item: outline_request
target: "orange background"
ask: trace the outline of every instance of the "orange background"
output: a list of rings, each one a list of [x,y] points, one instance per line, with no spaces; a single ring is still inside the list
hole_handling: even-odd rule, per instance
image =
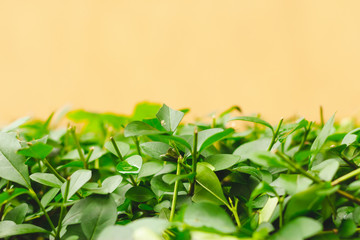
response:
[[[234,104],[240,105],[246,113],[260,112],[267,119],[275,123],[282,116],[289,117],[296,113],[317,121],[319,105],[323,105],[326,118],[336,110],[339,118],[358,115],[359,111],[360,67],[360,1],[305,0],[301,1],[282,0],[226,1],[192,0],[170,1],[70,0],[56,1],[52,0],[0,0],[0,98],[1,104],[0,121],[5,122],[29,114],[42,118],[69,102],[74,109],[83,108],[94,111],[111,111],[121,113],[130,113],[137,102],[145,100],[167,104],[175,108],[189,107],[197,117],[214,111],[221,111]]]

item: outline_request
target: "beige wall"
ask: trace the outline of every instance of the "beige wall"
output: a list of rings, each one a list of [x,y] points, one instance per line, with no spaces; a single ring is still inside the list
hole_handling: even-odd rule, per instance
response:
[[[5,121],[28,114],[42,117],[70,102],[74,108],[84,108],[97,111],[112,111],[129,114],[136,102],[144,100],[164,102],[173,107],[190,107],[197,116],[216,110],[222,110],[234,104],[240,105],[247,113],[258,112],[275,123],[280,117],[299,113],[317,121],[319,105],[323,105],[327,116],[337,110],[340,117],[359,114],[358,94],[360,87],[360,1],[301,0],[223,1],[195,0],[165,1],[75,0],[0,0],[0,99],[1,103],[0,120]]]

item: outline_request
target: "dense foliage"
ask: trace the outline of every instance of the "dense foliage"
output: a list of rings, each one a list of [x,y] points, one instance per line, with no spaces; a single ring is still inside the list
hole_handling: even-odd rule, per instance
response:
[[[1,129],[0,138],[0,238],[11,239],[134,239],[138,240],[177,239],[227,239],[274,239],[353,239],[359,237],[360,211],[360,167],[360,128],[355,129],[352,121],[334,124],[334,115],[326,122],[315,123],[302,119],[295,121],[281,120],[275,127],[256,116],[242,116],[240,108],[233,107],[213,118],[210,124],[202,123],[181,124],[187,109],[176,111],[165,105],[142,103],[135,108],[133,115],[100,114],[83,111],[67,112],[68,127],[55,126],[59,120],[53,114],[45,121],[20,119]],[[243,130],[234,130],[236,124]]]

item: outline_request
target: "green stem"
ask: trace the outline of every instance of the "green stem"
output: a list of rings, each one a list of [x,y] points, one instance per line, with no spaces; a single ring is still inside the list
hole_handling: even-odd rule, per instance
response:
[[[357,169],[352,171],[338,178],[331,182],[331,185],[334,186],[342,182],[347,180],[360,174],[360,168]]]
[[[319,179],[313,176],[307,172],[300,166],[297,164],[293,162],[285,155],[277,151],[276,150],[276,154],[282,158],[285,161],[298,172],[302,174],[306,177],[312,180],[317,183],[323,182]],[[339,183],[359,174],[360,168],[358,169],[353,171],[335,180],[330,184],[333,186],[339,184]],[[347,192],[346,192],[339,189],[335,192],[340,195],[357,204],[360,205],[360,199]]]
[[[129,175],[130,180],[133,186],[137,186],[137,183],[132,175]]]
[[[197,159],[197,153],[198,135],[198,131],[197,127],[195,127],[194,132],[193,146],[192,157],[192,172],[194,175],[194,177],[192,181],[191,182],[189,191],[189,195],[193,195],[195,186],[196,179],[196,175]]]
[[[233,203],[231,198],[229,198],[229,200],[230,206],[228,206],[229,210],[233,213],[236,223],[239,229],[241,227],[241,223],[239,218],[237,210],[238,206],[239,200],[238,198],[235,198],[235,206]]]
[[[311,127],[313,123],[314,122],[310,122],[308,127],[307,128],[305,127],[304,135],[300,144],[299,151],[303,149],[305,145],[305,143],[307,139],[307,137],[311,129]]]
[[[30,186],[29,190],[30,194],[37,203],[44,214],[53,232],[52,234],[53,234],[57,231],[56,230],[46,210],[41,203],[41,202],[32,188]]]
[[[283,210],[284,196],[278,196],[279,200],[279,228],[282,228],[283,224]]]
[[[280,130],[280,128],[283,122],[283,118],[282,117],[274,133],[273,132],[273,136],[271,142],[269,146],[268,151],[270,151],[275,143]]]
[[[63,184],[66,181],[52,166],[45,157],[42,161],[43,161],[43,162],[47,167],[51,173],[53,173]]]
[[[324,125],[324,121],[323,108],[324,107],[320,106],[320,115],[321,127],[325,126]]]
[[[321,183],[322,181],[316,177],[312,175],[306,171],[300,166],[296,163],[292,161],[289,157],[279,151],[275,150],[275,154],[282,158],[284,161],[298,172],[302,174],[306,177],[312,180],[316,183]]]
[[[110,137],[111,142],[118,156],[121,161],[124,161],[124,159],[115,141],[113,137]]]
[[[69,129],[71,133],[73,138],[78,152],[81,160],[82,161],[84,162],[84,167],[86,164],[86,160],[82,149],[79,141],[76,135],[76,129],[74,125],[73,127],[69,127],[71,128]]]
[[[173,220],[175,213],[176,206],[178,193],[179,184],[180,180],[176,180],[175,182],[173,196],[172,204],[171,209],[169,221],[173,221]],[[180,164],[182,160],[182,158],[180,155],[177,162],[177,168],[176,175],[179,176],[181,172]]]
[[[139,144],[139,140],[135,135],[133,138],[138,154],[138,155],[142,156]]]
[[[346,198],[351,201],[356,203],[356,204],[360,205],[360,199],[358,198],[357,198],[351,194],[348,193],[339,189],[336,192],[340,195]]]
[[[5,203],[1,206],[0,213],[0,222],[2,220],[5,209],[6,204]],[[7,181],[6,189],[5,192],[7,192],[10,188],[10,181]]]
[[[59,218],[58,225],[55,237],[56,240],[60,240],[60,234],[62,226],[62,222],[65,215],[66,208],[65,205],[67,201],[68,194],[69,190],[70,180],[69,178],[68,181],[66,183],[65,191],[63,200],[63,204],[61,205],[61,209]]]
[[[349,159],[343,154],[341,154],[341,159],[346,163],[352,168],[354,169],[358,169],[358,166],[353,162],[351,162],[353,161]]]
[[[89,150],[89,151],[84,163],[84,168],[87,169],[88,169],[88,163],[92,154],[94,151],[94,147],[91,147]]]

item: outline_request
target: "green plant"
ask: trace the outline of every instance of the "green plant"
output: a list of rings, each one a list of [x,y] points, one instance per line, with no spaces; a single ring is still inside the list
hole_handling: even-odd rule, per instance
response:
[[[36,237],[54,239],[237,239],[273,239],[354,239],[359,237],[360,211],[360,167],[360,128],[354,128],[353,124],[337,124],[333,116],[325,123],[322,111],[320,124],[302,119],[292,122],[281,119],[276,127],[258,117],[250,116],[232,116],[241,113],[240,107],[232,107],[212,119],[211,123],[181,123],[187,109],[178,111],[163,105],[140,103],[131,116],[93,113],[80,110],[68,113],[67,117],[72,121],[68,127],[52,126],[51,122],[58,122],[54,114],[44,121],[22,118],[1,129],[0,138],[0,238],[13,239],[32,239]],[[247,127],[246,131],[238,131],[228,126],[235,121]]]

